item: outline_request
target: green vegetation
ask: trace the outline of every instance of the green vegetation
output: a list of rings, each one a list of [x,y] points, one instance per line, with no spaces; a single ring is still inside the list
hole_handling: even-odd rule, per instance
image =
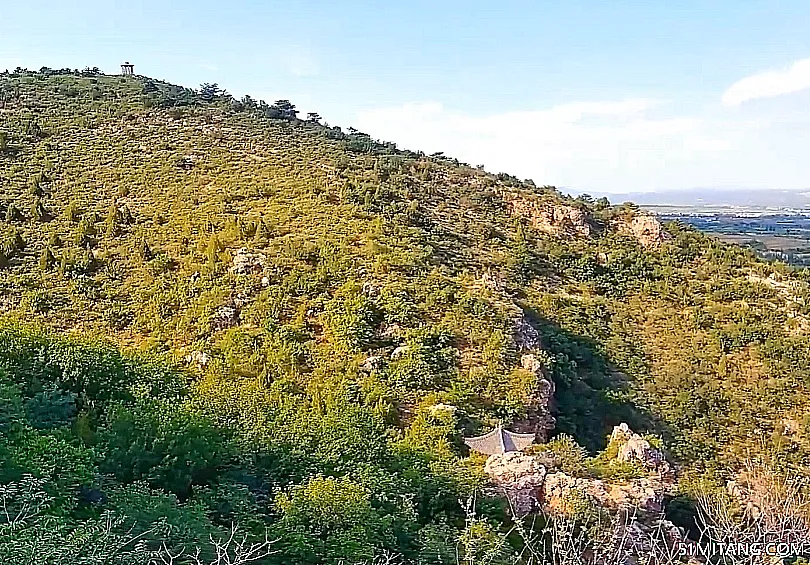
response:
[[[546,448],[559,454],[567,470],[592,476],[629,476],[635,471],[598,456],[613,426],[621,422],[657,435],[688,477],[723,475],[753,450],[802,472],[808,455],[810,291],[805,272],[759,261],[753,254],[671,223],[672,241],[650,250],[610,226],[634,211],[584,199],[576,201],[505,174],[493,175],[447,158],[403,151],[358,132],[327,126],[317,114],[300,121],[293,103],[235,100],[213,83],[194,91],[150,79],[44,69],[0,74],[0,497],[37,510],[25,519],[0,521],[0,552],[52,547],[69,553],[80,538],[99,549],[98,563],[141,563],[165,541],[169,552],[195,546],[213,552],[209,539],[226,540],[234,523],[251,543],[278,539],[264,563],[361,563],[386,551],[415,563],[484,562],[507,563],[520,543],[502,544],[508,521],[502,503],[480,496],[474,521],[460,502],[477,492],[483,480],[479,458],[468,458],[460,438],[501,422],[527,421],[539,380],[521,365],[514,324],[523,319],[539,333],[545,370],[555,385],[556,440]],[[510,212],[507,195],[583,210],[597,226],[587,238],[547,234]],[[236,269],[242,248],[259,257]],[[67,553],[42,563],[69,562]],[[440,402],[458,410],[430,410]]]

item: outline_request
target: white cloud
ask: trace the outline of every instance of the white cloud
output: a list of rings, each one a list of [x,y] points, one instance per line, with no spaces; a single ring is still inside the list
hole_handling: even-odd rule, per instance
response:
[[[785,69],[767,71],[747,77],[731,85],[722,96],[723,105],[736,106],[748,101],[765,98],[770,98],[802,91],[810,88],[810,58],[797,61]]]
[[[502,113],[485,116],[476,116],[452,110],[434,102],[365,110],[357,114],[355,126],[375,137],[396,142],[400,147],[428,152],[440,151],[474,165],[485,164],[488,170],[506,172],[541,183],[592,191],[648,190],[652,188],[671,188],[671,184],[683,182],[682,168],[696,161],[713,159],[718,152],[733,150],[736,145],[733,128],[724,128],[694,117],[684,116],[654,116],[660,105],[657,101],[640,98],[631,98],[626,100],[568,103],[541,110]]]

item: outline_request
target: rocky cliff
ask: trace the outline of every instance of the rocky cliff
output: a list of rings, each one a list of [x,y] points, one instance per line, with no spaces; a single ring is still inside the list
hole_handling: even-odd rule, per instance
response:
[[[550,451],[534,454],[512,452],[490,456],[485,465],[485,471],[491,482],[491,492],[507,499],[514,514],[519,517],[534,512],[553,514],[570,512],[575,501],[584,499],[595,506],[610,511],[629,509],[652,515],[662,513],[664,497],[673,490],[676,480],[671,467],[662,452],[654,448],[645,439],[631,431],[625,423],[613,429],[610,446],[616,461],[637,463],[644,471],[643,476],[632,478],[601,478],[590,476],[574,476],[562,470],[562,460]]]
[[[653,214],[642,212],[636,212],[632,216],[613,221],[613,225],[620,233],[635,238],[644,248],[655,248],[667,241],[671,239],[670,233],[666,232],[658,219]]]

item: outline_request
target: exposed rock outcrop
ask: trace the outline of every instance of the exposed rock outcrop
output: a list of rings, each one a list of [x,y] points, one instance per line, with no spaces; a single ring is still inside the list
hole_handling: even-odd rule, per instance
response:
[[[526,405],[527,414],[525,419],[513,422],[512,430],[519,433],[534,433],[539,441],[545,441],[550,431],[555,428],[556,420],[553,415],[553,397],[555,390],[554,382],[546,375],[545,365],[535,353],[529,353],[521,356],[521,364],[522,368],[534,374],[537,384],[531,396]]]
[[[512,215],[527,219],[532,227],[542,232],[554,235],[563,235],[585,237],[592,235],[595,230],[595,224],[585,211],[573,206],[531,199],[514,194],[506,194],[505,199]]]
[[[510,503],[513,513],[517,516],[523,516],[539,509],[539,504],[544,481],[546,476],[546,469],[540,462],[539,458],[518,452],[510,452],[490,456],[485,465],[485,473],[490,477],[495,493],[506,498]]]
[[[656,248],[666,241],[671,239],[671,235],[665,231],[662,225],[655,215],[644,212],[636,212],[631,217],[617,220],[613,223],[620,233],[634,237],[644,248]]]
[[[402,345],[404,346],[399,346],[395,348],[391,354],[391,359],[396,359],[401,357],[407,354],[412,348],[408,345]]]
[[[266,265],[266,258],[262,253],[253,252],[248,249],[243,247],[238,250],[234,256],[230,270],[233,273],[243,275],[255,273],[261,273],[264,269]]]
[[[490,477],[492,492],[508,499],[513,512],[518,516],[541,510],[550,514],[571,512],[572,503],[584,497],[600,507],[612,511],[634,509],[644,513],[656,514],[662,512],[664,496],[669,490],[670,484],[647,477],[612,481],[590,478],[574,477],[556,469],[553,456],[531,455],[520,452],[510,452],[490,456],[485,465],[485,473]]]
[[[542,343],[538,332],[529,322],[524,315],[522,315],[514,321],[514,336],[515,342],[521,352],[526,352],[542,348]]]
[[[236,326],[240,323],[240,313],[238,308],[234,306],[226,305],[218,308],[211,317],[211,323],[214,330],[220,330],[230,328]]]
[[[526,418],[513,422],[512,427],[513,431],[520,433],[535,433],[539,441],[545,441],[550,431],[554,429],[556,421],[552,414],[554,405],[553,396],[556,389],[553,382],[546,372],[546,363],[544,363],[545,351],[538,331],[529,321],[522,310],[518,309],[520,315],[514,321],[513,338],[518,351],[522,353],[520,361],[522,368],[533,373],[537,384],[529,399],[525,401],[527,411]]]
[[[664,474],[669,474],[672,470],[663,453],[659,450],[652,447],[648,441],[632,431],[626,423],[614,427],[610,439],[610,444],[618,449],[616,458],[620,461],[639,463],[643,468],[649,471],[655,471]]]
[[[642,478],[616,482],[607,482],[599,479],[577,478],[561,472],[557,472],[546,475],[540,499],[542,507],[548,513],[570,512],[570,502],[583,495],[602,507],[611,510],[634,508],[643,512],[656,513],[663,511],[664,489],[649,478]]]
[[[367,357],[360,366],[360,370],[367,372],[373,372],[380,369],[384,364],[384,360],[382,356],[378,355],[372,355]]]
[[[187,355],[185,359],[188,364],[193,364],[198,366],[199,368],[203,368],[207,366],[210,360],[210,356],[206,353],[199,351],[194,351]]]

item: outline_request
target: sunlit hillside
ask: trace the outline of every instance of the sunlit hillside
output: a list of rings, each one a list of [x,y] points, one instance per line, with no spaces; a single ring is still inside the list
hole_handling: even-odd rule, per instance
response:
[[[193,91],[148,78],[45,70],[0,75],[0,320],[0,497],[30,496],[40,510],[25,521],[0,530],[0,547],[18,547],[20,560],[39,543],[79,553],[78,536],[121,548],[119,563],[143,563],[159,539],[175,550],[239,528],[250,540],[279,539],[266,563],[361,563],[387,552],[413,563],[452,563],[509,530],[511,518],[502,501],[481,494],[483,459],[465,448],[461,437],[486,432],[499,422],[535,437],[560,459],[566,472],[607,479],[644,474],[603,454],[613,427],[625,422],[664,450],[679,472],[680,485],[672,495],[687,511],[698,477],[720,485],[752,455],[806,472],[810,326],[807,275],[674,223],[665,226],[633,207],[569,197],[503,173],[492,174],[439,155],[413,153],[296,113],[293,103],[235,100],[212,84]],[[491,563],[511,563],[521,543],[511,539]],[[479,505],[473,525],[462,503],[477,492]]]

